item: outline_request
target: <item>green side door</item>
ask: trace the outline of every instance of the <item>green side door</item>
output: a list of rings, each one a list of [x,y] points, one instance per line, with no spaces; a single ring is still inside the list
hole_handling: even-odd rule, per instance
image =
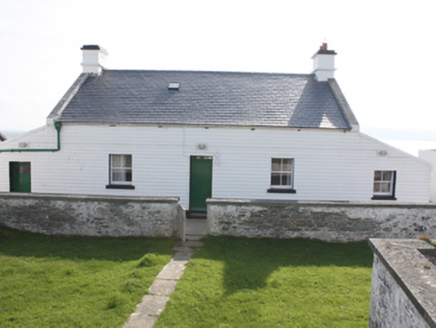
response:
[[[207,212],[206,199],[211,198],[212,194],[212,157],[195,156],[191,156],[190,163],[190,206],[189,210],[192,212]]]
[[[31,192],[31,169],[30,162],[10,162],[10,192]]]

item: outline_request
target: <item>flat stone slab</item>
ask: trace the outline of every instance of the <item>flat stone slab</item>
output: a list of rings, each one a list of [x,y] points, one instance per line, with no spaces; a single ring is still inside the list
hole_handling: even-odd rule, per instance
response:
[[[185,239],[188,241],[197,241],[204,237],[206,235],[198,235],[190,234],[186,234]]]
[[[138,306],[135,312],[135,313],[139,313],[141,315],[145,315],[158,316],[163,310],[164,309],[169,298],[168,296],[154,295],[145,295],[142,299],[142,301]]]
[[[173,259],[175,261],[181,261],[185,262],[189,261],[189,260],[193,254],[193,252],[176,252]]]
[[[157,321],[158,317],[156,316],[143,315],[138,313],[133,313],[129,318],[128,323],[124,324],[123,328],[152,328],[155,322]]]
[[[199,248],[203,246],[204,245],[203,243],[198,241],[194,241],[190,240],[191,241],[187,241],[183,242],[181,241],[176,242],[174,246],[177,247],[190,247]]]
[[[183,246],[176,246],[178,247],[174,247],[171,249],[177,252],[193,252],[193,249],[189,247]]]
[[[188,261],[177,261],[171,260],[161,271],[158,275],[157,278],[162,279],[179,280],[186,266],[185,266]]]
[[[185,220],[185,228],[186,234],[205,235],[207,234],[208,225],[207,224],[207,220],[203,219],[187,219],[189,220]]]
[[[175,250],[174,258],[165,266],[158,275],[149,289],[150,295],[145,295],[134,313],[130,315],[129,319],[125,324],[123,328],[135,328],[133,327],[152,328],[159,315],[163,311],[170,296],[174,291],[177,283],[181,276],[194,251],[191,247],[200,248],[204,244],[197,241],[188,241],[186,242],[177,242],[174,246],[173,250]],[[202,237],[198,235],[198,239]]]
[[[155,295],[159,295],[170,296],[174,291],[178,280],[159,279],[157,278],[150,287],[149,290],[150,294]]]

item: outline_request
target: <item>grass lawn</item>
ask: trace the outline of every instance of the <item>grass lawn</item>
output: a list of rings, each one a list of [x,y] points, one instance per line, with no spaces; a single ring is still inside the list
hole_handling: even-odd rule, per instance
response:
[[[174,254],[171,250],[175,240],[167,239],[60,237],[26,233],[0,227],[0,327],[121,327],[139,303],[158,273]]]
[[[320,327],[368,327],[372,260],[372,253],[367,243],[334,244],[318,241],[300,240],[249,239],[225,237],[206,237],[202,250],[196,252],[190,262],[165,309],[154,327]]]

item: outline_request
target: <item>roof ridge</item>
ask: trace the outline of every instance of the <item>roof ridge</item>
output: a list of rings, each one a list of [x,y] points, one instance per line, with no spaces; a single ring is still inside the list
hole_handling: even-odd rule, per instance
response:
[[[271,75],[276,75],[299,76],[304,76],[308,77],[316,75],[312,73],[302,73],[268,72],[252,72],[246,71],[248,72],[240,71],[219,71],[197,70],[166,70],[144,69],[106,69],[106,68],[102,70],[105,72],[152,72],[161,73],[165,72],[172,73],[202,73],[225,74],[245,74],[250,75],[248,74]]]

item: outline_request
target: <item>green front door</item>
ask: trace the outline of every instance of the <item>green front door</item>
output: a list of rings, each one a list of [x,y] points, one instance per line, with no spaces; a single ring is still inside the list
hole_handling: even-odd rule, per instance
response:
[[[189,210],[192,212],[203,212],[207,211],[206,200],[207,198],[211,198],[212,194],[212,157],[195,156],[191,156],[190,167],[190,206]]]
[[[30,162],[10,162],[10,192],[31,192],[31,171]]]

